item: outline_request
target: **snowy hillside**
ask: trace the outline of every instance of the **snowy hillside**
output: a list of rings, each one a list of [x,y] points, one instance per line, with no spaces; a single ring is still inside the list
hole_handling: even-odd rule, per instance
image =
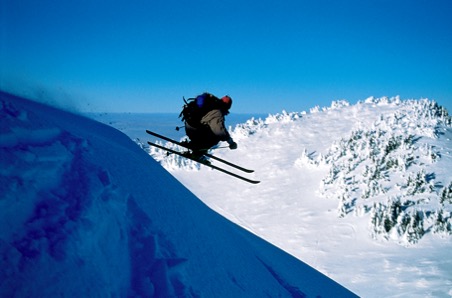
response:
[[[451,119],[446,111],[433,102],[425,101],[413,101],[400,104],[400,109],[393,113],[382,115],[370,126],[359,127],[353,130],[348,138],[337,141],[327,153],[323,161],[329,166],[329,173],[322,181],[321,191],[324,196],[339,199],[338,211],[341,218],[353,212],[359,216],[370,212],[370,233],[375,238],[393,239],[404,244],[412,244],[417,242],[427,233],[434,233],[446,236],[452,235],[452,172],[446,167],[447,163],[439,167],[436,165],[444,155],[450,162]],[[441,135],[443,140],[437,140]]]
[[[263,182],[257,186],[252,186],[175,156],[166,157],[162,152],[151,148],[149,153],[207,204],[231,220],[278,246],[365,297],[432,296],[447,297],[452,294],[452,259],[449,252],[452,248],[452,134],[451,119],[446,110],[430,100],[404,100],[396,98],[369,98],[352,106],[346,101],[333,102],[330,108],[314,107],[310,112],[290,113],[285,112],[262,119],[253,119],[232,129],[232,135],[239,145],[238,150],[216,149],[215,155],[256,170],[254,177]]]
[[[113,128],[82,117],[0,92],[1,137],[0,142],[0,297],[278,297],[355,297],[352,293],[300,261],[225,219],[210,209],[177,181],[126,136]]]

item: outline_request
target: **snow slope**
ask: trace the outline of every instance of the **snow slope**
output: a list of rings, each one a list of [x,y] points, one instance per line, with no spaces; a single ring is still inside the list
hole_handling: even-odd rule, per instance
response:
[[[302,262],[227,220],[210,209],[121,132],[92,120],[0,92],[1,139],[0,145],[0,297],[263,297],[351,297],[355,295]]]
[[[149,153],[208,205],[231,220],[290,253],[364,297],[452,297],[452,258],[450,252],[452,248],[452,136],[451,119],[446,110],[430,100],[403,100],[395,98],[369,98],[352,106],[346,101],[333,102],[330,108],[315,107],[309,112],[284,113],[269,116],[265,119],[253,119],[232,129],[232,135],[239,145],[238,150],[217,149],[215,155],[256,170],[251,177],[263,181],[257,186],[247,184],[175,156],[167,157],[151,147]]]

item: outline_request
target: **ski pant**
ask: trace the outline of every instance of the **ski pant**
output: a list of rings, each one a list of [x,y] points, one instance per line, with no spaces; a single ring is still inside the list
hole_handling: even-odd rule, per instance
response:
[[[201,125],[195,128],[187,123],[185,125],[185,130],[187,135],[190,139],[190,146],[194,149],[209,149],[214,146],[217,145],[220,140],[212,131],[208,125]]]

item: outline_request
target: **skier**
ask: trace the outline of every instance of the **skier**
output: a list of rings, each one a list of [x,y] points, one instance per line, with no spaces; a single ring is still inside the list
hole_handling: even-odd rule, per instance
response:
[[[227,95],[220,99],[209,93],[203,93],[195,98],[192,102],[186,104],[181,114],[182,120],[185,121],[185,128],[186,134],[190,140],[186,144],[192,150],[191,157],[197,159],[202,159],[203,155],[211,148],[216,145],[221,141],[226,141],[229,145],[229,149],[236,149],[237,145],[231,137],[225,126],[225,116],[229,113],[232,103],[231,97]]]

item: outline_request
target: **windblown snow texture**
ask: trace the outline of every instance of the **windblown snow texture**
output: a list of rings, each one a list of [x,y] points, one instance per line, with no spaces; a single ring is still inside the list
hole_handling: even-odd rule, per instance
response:
[[[5,297],[281,297],[351,297],[355,295],[307,265],[225,219],[208,208],[127,137],[115,129],[85,118],[4,93],[0,93],[1,138],[0,143],[0,296]]]

